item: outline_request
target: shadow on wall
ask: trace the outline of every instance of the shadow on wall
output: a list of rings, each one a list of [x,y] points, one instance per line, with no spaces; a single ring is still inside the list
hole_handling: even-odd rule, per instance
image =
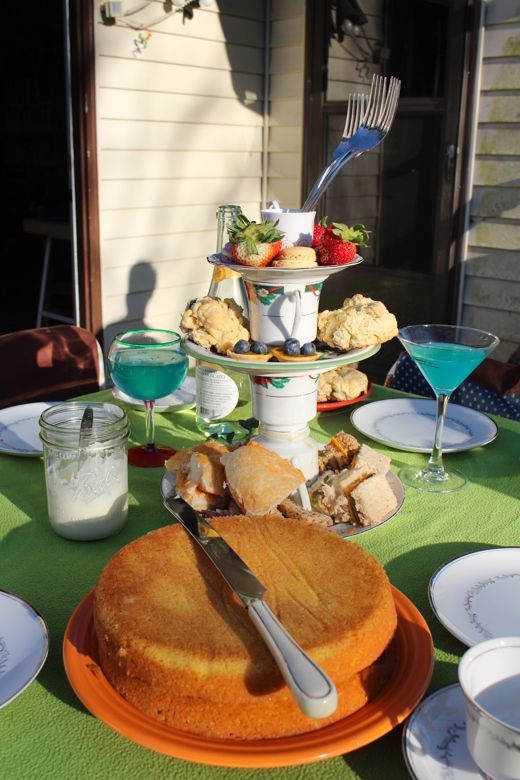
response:
[[[485,11],[485,20],[486,24],[490,23],[494,23],[512,20],[514,18],[520,16],[520,0],[487,0]]]
[[[130,268],[128,280],[128,288],[126,294],[126,312],[114,322],[105,325],[102,335],[97,337],[103,345],[105,364],[105,374],[110,385],[107,361],[108,352],[114,336],[129,329],[142,329],[152,327],[146,320],[146,309],[156,287],[157,273],[149,261],[141,260]],[[126,269],[121,269],[121,273],[125,273]]]
[[[217,5],[228,57],[234,91],[238,99],[252,111],[262,115],[264,108],[263,104],[265,83],[264,74],[265,13],[265,3],[258,5],[259,10],[263,11],[264,15],[262,29],[262,37],[255,41],[256,50],[251,48],[246,55],[244,45],[234,44],[237,39],[236,3],[229,0],[218,0]],[[259,80],[261,82],[260,93],[257,88]],[[246,64],[245,57],[247,57],[250,64]],[[259,61],[255,64],[255,54]]]

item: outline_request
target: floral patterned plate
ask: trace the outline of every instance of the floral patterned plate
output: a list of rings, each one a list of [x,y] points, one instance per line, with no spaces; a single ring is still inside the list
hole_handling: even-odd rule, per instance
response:
[[[468,647],[491,638],[520,635],[520,547],[493,548],[468,554],[448,562],[439,568],[432,577],[429,584],[429,599],[433,610],[439,620],[449,632]]]
[[[479,780],[485,778],[473,761],[467,748],[466,739],[465,710],[463,695],[459,684],[453,684],[438,690],[422,701],[409,718],[403,733],[403,753],[408,770],[415,780]]]

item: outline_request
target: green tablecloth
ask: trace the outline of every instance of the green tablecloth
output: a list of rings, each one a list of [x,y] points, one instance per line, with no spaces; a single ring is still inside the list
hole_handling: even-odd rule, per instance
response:
[[[37,679],[16,699],[0,712],[0,776],[6,780],[57,778],[109,778],[113,780],[173,777],[182,780],[229,778],[284,778],[288,780],[348,779],[377,780],[409,777],[401,755],[401,727],[369,746],[342,757],[303,766],[265,770],[232,769],[198,765],[168,757],[139,746],[118,735],[86,711],[70,687],[62,665],[61,648],[65,627],[76,605],[93,586],[104,564],[120,547],[143,534],[171,522],[159,498],[160,469],[129,469],[129,520],[123,531],[113,538],[95,542],[70,542],[53,534],[47,519],[42,459],[0,456],[0,587],[13,592],[30,602],[44,617],[50,629],[50,654]],[[441,563],[471,551],[489,547],[518,545],[520,537],[520,423],[495,417],[500,429],[498,439],[484,448],[449,456],[449,461],[461,469],[471,481],[461,492],[447,495],[423,494],[407,488],[405,502],[399,514],[384,526],[356,538],[356,542],[381,559],[393,584],[407,595],[421,611],[433,632],[436,660],[431,690],[457,680],[457,663],[465,648],[437,622],[428,603],[427,588],[430,576]],[[202,437],[195,430],[193,411],[157,416],[157,441],[176,447],[189,446]],[[316,439],[326,441],[336,430],[350,430],[349,408],[317,416],[311,427]],[[395,472],[404,464],[421,462],[426,456],[371,445],[390,454]],[[134,439],[144,441],[144,414],[133,410],[130,415]],[[376,387],[371,400],[404,395]],[[110,391],[89,398],[112,399]]]

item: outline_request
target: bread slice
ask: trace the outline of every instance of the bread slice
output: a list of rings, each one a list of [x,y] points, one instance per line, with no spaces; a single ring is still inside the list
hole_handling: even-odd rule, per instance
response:
[[[387,515],[397,507],[397,500],[384,474],[376,474],[363,481],[350,493],[349,500],[355,524],[365,527],[375,525],[383,521]]]
[[[378,452],[365,444],[362,444],[352,461],[352,468],[358,468],[365,467],[370,469],[374,474],[385,474],[389,471],[391,461],[390,457]]]
[[[305,509],[297,504],[289,498],[287,498],[278,505],[278,509],[284,517],[297,519],[324,527],[328,527],[333,525],[333,519],[328,515],[323,513]]]
[[[329,470],[338,472],[348,467],[356,454],[360,450],[360,445],[356,438],[350,434],[342,431],[335,435],[331,440],[320,452],[318,457],[320,473]]]
[[[199,511],[225,509],[229,506],[230,496],[225,481],[225,471],[220,459],[222,454],[226,453],[230,450],[226,445],[215,441],[207,441],[193,447],[181,449],[166,461],[165,465],[167,470],[176,472],[176,487],[178,494],[194,508]]]
[[[245,514],[266,514],[273,510],[305,480],[304,473],[276,453],[254,442],[251,442],[221,456],[221,460],[225,469],[226,481],[231,495]]]

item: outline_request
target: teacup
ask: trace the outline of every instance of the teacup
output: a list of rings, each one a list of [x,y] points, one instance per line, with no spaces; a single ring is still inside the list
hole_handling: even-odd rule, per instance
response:
[[[312,242],[314,227],[315,211],[309,212],[305,212],[295,209],[269,208],[261,211],[262,220],[274,223],[278,222],[277,227],[284,232],[286,239],[295,245],[302,246],[311,246]]]
[[[301,344],[313,341],[316,337],[319,299],[323,285],[322,281],[313,282],[299,281],[286,282],[282,284],[265,281],[244,281],[248,302],[251,338],[273,346],[283,344],[287,338],[297,338]]]
[[[466,651],[461,660],[458,671],[459,681],[465,698],[466,718],[466,735],[468,750],[476,765],[487,775],[495,780],[520,780],[520,637],[502,637],[482,642]]]

